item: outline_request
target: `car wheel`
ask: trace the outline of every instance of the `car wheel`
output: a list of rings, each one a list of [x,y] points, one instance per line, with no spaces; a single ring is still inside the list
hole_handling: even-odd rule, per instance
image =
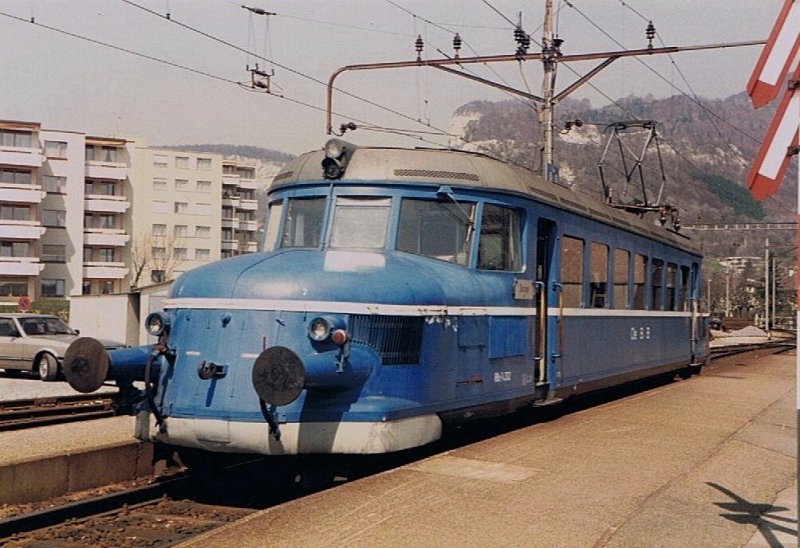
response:
[[[54,356],[50,354],[43,354],[40,358],[38,364],[38,375],[42,381],[52,381],[56,379],[58,372],[58,363]]]

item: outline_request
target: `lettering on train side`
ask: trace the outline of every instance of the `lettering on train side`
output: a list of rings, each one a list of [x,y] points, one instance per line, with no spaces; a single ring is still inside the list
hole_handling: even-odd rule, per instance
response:
[[[630,340],[649,340],[651,337],[651,330],[649,326],[640,326],[636,327],[630,327]]]

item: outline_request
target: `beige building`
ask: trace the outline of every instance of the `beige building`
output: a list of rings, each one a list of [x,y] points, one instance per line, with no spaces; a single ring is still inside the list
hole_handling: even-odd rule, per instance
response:
[[[218,154],[152,149],[144,141],[88,136],[79,132],[49,130],[29,122],[0,121],[0,305],[16,306],[22,296],[33,300],[126,292],[135,287],[171,279],[192,268],[220,258],[257,251],[258,220],[256,191],[267,183],[256,178],[255,167],[224,159]]]

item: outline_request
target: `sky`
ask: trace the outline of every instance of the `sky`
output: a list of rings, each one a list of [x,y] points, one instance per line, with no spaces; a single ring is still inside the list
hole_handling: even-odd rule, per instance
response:
[[[435,59],[450,55],[455,31],[463,41],[461,56],[514,53],[513,26],[518,20],[535,41],[541,41],[544,1],[490,0],[301,0],[3,0],[0,4],[0,119],[40,122],[44,128],[79,131],[95,136],[144,138],[152,145],[220,143],[258,146],[296,154],[321,147],[325,140],[326,81],[337,68],[352,64],[415,60],[415,37],[425,40],[422,58]],[[563,54],[646,48],[645,27],[651,19],[658,33],[653,46],[711,44],[767,39],[783,0],[554,0],[556,32],[563,41]],[[446,144],[452,114],[459,106],[474,100],[506,101],[510,95],[430,68],[417,68],[345,73],[337,78],[333,101],[334,126],[356,119],[361,127],[345,137],[359,144],[403,146]],[[619,60],[571,96],[600,106],[627,95],[663,97],[681,93],[720,99],[743,91],[761,48],[749,46]],[[476,75],[540,94],[542,71],[540,63],[530,61],[470,67]],[[559,66],[557,90],[563,88],[598,62],[582,62]],[[271,95],[247,86],[254,63],[271,72]],[[251,14],[242,4],[276,13],[268,17]],[[142,55],[128,53],[64,33],[69,33]],[[396,132],[411,130],[424,132],[411,139]]]

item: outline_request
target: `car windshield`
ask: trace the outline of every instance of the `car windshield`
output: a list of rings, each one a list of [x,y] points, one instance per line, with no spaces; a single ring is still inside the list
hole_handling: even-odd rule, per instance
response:
[[[19,321],[25,333],[32,336],[43,335],[55,335],[74,334],[74,331],[63,321],[59,318],[55,317],[39,317],[35,318],[20,318]]]

